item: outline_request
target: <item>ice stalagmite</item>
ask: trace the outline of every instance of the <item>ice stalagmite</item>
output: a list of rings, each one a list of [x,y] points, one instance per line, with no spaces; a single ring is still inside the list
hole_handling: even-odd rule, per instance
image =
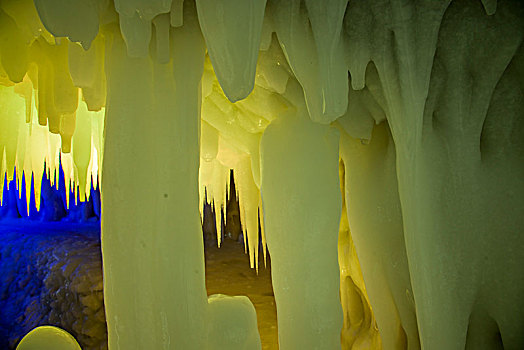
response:
[[[340,333],[342,325],[342,317],[339,299],[339,275],[336,249],[341,208],[341,199],[338,172],[338,133],[335,129],[310,122],[300,88],[294,80],[287,85],[297,100],[297,110],[280,116],[269,125],[261,139],[261,188],[263,199],[266,238],[272,261],[272,276],[278,313],[279,349],[312,348],[336,349],[340,347]]]

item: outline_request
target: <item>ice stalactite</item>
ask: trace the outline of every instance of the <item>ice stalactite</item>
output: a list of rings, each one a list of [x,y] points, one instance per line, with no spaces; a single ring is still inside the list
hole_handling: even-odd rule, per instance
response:
[[[250,1],[236,0],[219,1],[213,0],[197,0],[197,5],[199,21],[206,43],[210,59],[213,64],[219,82],[229,100],[233,102],[246,98],[254,88],[255,74],[265,9],[267,0],[254,0]]]
[[[314,123],[309,119],[300,86],[295,82],[289,82],[286,94],[292,95],[297,109],[281,115],[268,126],[261,140],[261,187],[263,199],[266,238],[272,261],[272,277],[278,313],[279,345],[281,349],[306,348],[338,348],[340,344],[340,332],[342,324],[342,316],[339,298],[339,274],[336,250],[341,209],[341,198],[338,174],[338,131],[330,127]]]
[[[522,170],[522,143],[516,135],[522,135],[522,92],[518,87],[522,78],[521,58],[523,7],[518,1],[499,1],[494,15],[493,2],[484,2],[488,15],[480,2],[441,2],[418,7],[414,5],[401,6],[400,2],[392,1],[384,6],[392,13],[389,17],[370,4],[354,2],[348,13],[348,43],[354,42],[353,51],[361,50],[359,43],[368,42],[369,57],[376,64],[378,75],[372,88],[378,100],[382,99],[396,149],[398,186],[403,218],[405,243],[422,347],[426,349],[461,349],[474,346],[469,335],[483,333],[486,348],[517,348],[522,345],[522,314],[517,311],[522,302],[522,282],[516,282],[510,271],[523,264],[523,255],[514,251],[513,247],[522,245],[521,235],[523,203],[517,199],[523,193]],[[351,21],[368,18],[376,22],[374,31],[367,31],[364,26],[350,26]],[[497,47],[495,55],[488,54],[493,44]]]
[[[227,170],[232,169],[234,173],[239,201],[244,240],[246,251],[250,256],[251,267],[258,269],[259,259],[259,245],[262,241],[263,253],[266,257],[265,237],[262,229],[259,237],[260,189],[260,176],[259,145],[262,132],[277,115],[292,105],[273,88],[278,80],[278,88],[284,91],[289,74],[278,62],[262,60],[258,61],[254,88],[252,93],[244,100],[233,103],[228,99],[219,82],[210,59],[206,59],[204,73],[202,79],[202,137],[206,134],[208,139],[202,141],[202,149],[200,173],[200,189],[201,203],[206,194],[209,201],[215,203],[217,232],[221,231],[220,206],[225,200],[224,178],[228,177]],[[285,67],[285,60],[278,46],[278,42],[273,40],[271,46],[267,48],[267,52],[260,52],[270,60],[277,56]],[[218,137],[218,150],[216,144],[216,133]]]
[[[274,28],[291,69],[304,90],[304,94],[311,119],[316,122],[327,124],[337,119],[346,110],[348,85],[342,37],[342,21],[344,17],[347,2],[338,0],[326,2],[293,0],[270,1],[270,12],[273,19]]]

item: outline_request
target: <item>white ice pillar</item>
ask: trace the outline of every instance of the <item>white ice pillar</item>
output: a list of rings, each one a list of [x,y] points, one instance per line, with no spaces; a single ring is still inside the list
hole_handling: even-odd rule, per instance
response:
[[[206,320],[207,297],[205,288],[203,246],[198,206],[199,128],[199,84],[203,66],[204,47],[196,19],[184,16],[184,26],[171,31],[172,62],[164,65],[154,62],[149,58],[128,58],[126,48],[119,34],[115,34],[107,49],[108,95],[105,131],[106,136],[103,177],[102,240],[104,275],[104,289],[110,349],[205,349],[207,338]]]
[[[261,140],[261,185],[267,242],[272,262],[272,276],[278,315],[279,345],[281,350],[294,349],[340,349],[340,334],[342,326],[342,315],[339,297],[339,272],[337,258],[337,243],[341,209],[341,198],[338,167],[339,132],[328,126],[316,124],[310,121],[306,108],[302,106],[296,113],[292,112],[277,119],[268,126]]]

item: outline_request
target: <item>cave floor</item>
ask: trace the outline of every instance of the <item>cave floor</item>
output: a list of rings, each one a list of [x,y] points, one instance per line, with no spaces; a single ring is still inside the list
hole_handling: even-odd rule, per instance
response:
[[[0,225],[0,251],[5,254],[0,255],[0,271],[7,280],[0,279],[0,305],[0,337],[0,349],[14,348],[21,336],[34,327],[44,324],[56,324],[83,340],[78,332],[84,333],[84,329],[76,331],[71,322],[82,315],[73,315],[70,311],[75,309],[74,305],[63,299],[60,292],[50,291],[46,288],[56,284],[57,288],[64,284],[73,285],[75,276],[87,274],[84,270],[94,264],[92,273],[97,283],[86,284],[87,294],[93,294],[91,284],[102,285],[99,228],[99,222],[90,222],[81,224],[70,222],[54,223],[24,220],[1,220]],[[270,261],[265,269],[261,251],[259,273],[249,267],[249,257],[244,252],[244,244],[231,240],[225,240],[219,249],[215,242],[206,242],[205,247],[206,275],[206,285],[208,294],[245,295],[252,301],[257,313],[258,328],[261,337],[262,349],[268,350],[278,349],[276,309],[271,280]],[[61,305],[67,305],[66,310],[59,313],[60,319],[50,322],[52,300]],[[39,267],[43,272],[38,275],[26,266]],[[82,341],[83,349],[99,349],[88,344]],[[18,279],[33,281],[24,284],[25,288],[21,288]],[[106,338],[104,326],[102,342],[107,348]],[[9,259],[7,251],[21,258]],[[70,270],[77,271],[65,277],[61,275]],[[68,291],[65,295],[77,295],[78,291]],[[54,263],[52,257],[56,255],[60,262]],[[78,307],[87,310],[84,306],[77,301]],[[66,316],[71,316],[70,323],[65,321]],[[79,267],[67,269],[69,265]],[[96,292],[102,297],[102,290]],[[104,307],[100,301],[97,307]],[[106,319],[100,319],[102,326]],[[85,242],[94,242],[90,246]],[[5,305],[11,305],[8,311]],[[11,282],[10,276],[15,276]],[[41,297],[48,295],[47,299]],[[33,304],[41,307],[35,308]],[[14,319],[18,320],[13,324]]]
[[[258,277],[255,269],[250,268],[248,255],[244,253],[244,244],[230,240],[225,240],[219,249],[214,242],[205,244],[206,284],[208,294],[245,295],[252,301],[257,313],[258,328],[261,337],[262,349],[267,350],[278,349],[278,339],[276,309],[272,285],[269,258],[267,268],[264,267],[263,259],[260,253],[260,260]]]

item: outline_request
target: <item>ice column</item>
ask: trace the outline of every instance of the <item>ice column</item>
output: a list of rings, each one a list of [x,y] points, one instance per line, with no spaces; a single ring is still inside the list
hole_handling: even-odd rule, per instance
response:
[[[184,26],[171,30],[172,62],[164,65],[152,62],[149,58],[129,58],[119,33],[115,33],[107,51],[108,95],[106,122],[106,136],[102,190],[103,196],[102,245],[104,264],[104,288],[110,349],[204,349],[206,345],[206,315],[207,299],[204,280],[203,247],[198,205],[199,125],[199,84],[203,68],[204,46],[195,14],[184,16]]]
[[[342,317],[339,299],[339,274],[337,258],[337,244],[341,207],[341,199],[338,169],[338,132],[328,126],[313,123],[309,118],[300,87],[293,86],[295,95],[302,100],[296,112],[292,111],[273,121],[267,128],[261,140],[261,187],[264,211],[266,237],[272,261],[272,277],[278,313],[279,345],[282,350],[303,348],[314,349],[340,349],[340,334],[342,326]]]
[[[345,164],[345,194],[349,224],[364,278],[366,288],[378,326],[384,349],[419,349],[418,330],[404,239],[400,203],[397,187],[394,144],[386,121],[374,127],[370,140],[364,142],[343,132],[341,138],[341,154]]]

